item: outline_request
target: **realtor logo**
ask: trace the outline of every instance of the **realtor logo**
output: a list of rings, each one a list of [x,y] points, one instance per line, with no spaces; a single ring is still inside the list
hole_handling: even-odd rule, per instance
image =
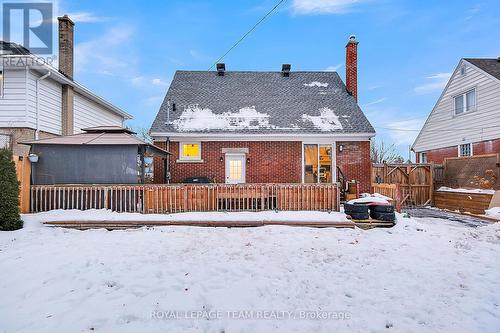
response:
[[[53,40],[52,41],[53,23],[53,4],[48,2],[2,2],[2,18],[3,40],[6,41],[19,43],[30,51],[35,54],[52,54]]]

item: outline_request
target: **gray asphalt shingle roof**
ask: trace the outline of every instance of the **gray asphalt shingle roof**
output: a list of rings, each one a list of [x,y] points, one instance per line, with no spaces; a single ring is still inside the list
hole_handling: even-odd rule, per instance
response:
[[[483,70],[496,78],[500,80],[500,62],[499,58],[495,59],[475,58],[465,58],[465,60],[469,62]]]
[[[226,71],[224,76],[218,76],[216,72],[198,71],[177,71],[150,131],[152,132],[183,133],[265,133],[374,133],[375,131],[351,95],[347,92],[344,84],[336,72],[291,72],[289,77],[283,77],[281,72],[256,72]],[[184,126],[180,126],[188,111],[206,109],[210,117],[207,122],[214,121],[213,117],[217,117],[223,114],[228,115],[233,126],[219,127],[207,124],[206,128]],[[307,120],[309,116],[317,117],[326,109],[330,114],[334,114],[334,121],[339,121],[341,126],[320,127],[316,122]],[[241,115],[241,108],[255,114],[264,115],[264,120],[257,118],[242,126],[232,117]],[[170,109],[170,121],[167,121],[167,109]]]

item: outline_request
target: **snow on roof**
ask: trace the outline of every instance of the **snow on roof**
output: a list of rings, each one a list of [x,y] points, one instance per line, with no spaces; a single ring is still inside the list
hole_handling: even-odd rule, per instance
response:
[[[328,83],[324,83],[316,81],[314,81],[310,83],[305,83],[304,86],[309,87],[328,87],[329,84]]]
[[[221,134],[226,132],[256,134],[287,134],[296,133],[325,135],[325,131],[319,129],[310,121],[303,122],[302,115],[319,116],[318,110],[326,107],[333,111],[339,118],[343,129],[330,131],[336,134],[366,134],[371,137],[375,132],[353,97],[349,95],[344,84],[336,72],[292,72],[289,77],[283,77],[281,72],[226,71],[224,76],[220,76],[214,71],[177,71],[152,126],[151,131],[154,135],[180,133],[200,133]],[[182,112],[191,106],[198,106],[203,109],[209,109],[213,115],[221,115],[225,113],[237,113],[242,108],[251,107],[266,116],[260,127],[254,125],[259,123],[254,120],[250,126],[224,128],[200,125],[199,128],[208,128],[203,130],[188,130],[191,126],[178,119],[188,115]]]
[[[302,120],[305,122],[310,122],[317,128],[322,131],[329,131],[338,129],[342,129],[342,126],[337,115],[330,108],[324,107],[319,110],[321,115],[315,116],[304,114],[302,116]]]
[[[210,108],[201,108],[197,105],[188,107],[183,111],[179,118],[173,121],[172,123],[178,131],[188,131],[211,130],[221,129],[230,130],[252,129],[271,128],[275,128],[276,126],[269,124],[269,114],[258,112],[254,106],[241,108],[236,112],[226,112],[219,114],[214,113]],[[290,126],[288,129],[299,128],[296,126]]]

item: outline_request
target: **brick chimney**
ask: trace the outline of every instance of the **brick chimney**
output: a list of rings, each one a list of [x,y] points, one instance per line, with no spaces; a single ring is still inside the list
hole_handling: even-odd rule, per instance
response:
[[[59,29],[59,71],[73,81],[74,63],[74,22],[66,15],[58,17]],[[61,131],[62,135],[70,135],[74,134],[74,94],[73,87],[69,85],[62,85],[62,112],[61,116],[62,120],[62,126]]]
[[[346,88],[348,92],[352,94],[357,102],[357,48],[358,42],[355,36],[351,35],[348,42],[346,46]]]
[[[67,15],[61,16],[63,17],[58,17],[59,29],[59,56],[58,54],[59,62],[59,71],[69,78],[73,79],[73,63],[74,53],[73,49],[74,37],[74,23]]]

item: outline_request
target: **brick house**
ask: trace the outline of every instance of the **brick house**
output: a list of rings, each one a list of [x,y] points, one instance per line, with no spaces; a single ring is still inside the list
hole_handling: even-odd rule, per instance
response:
[[[358,181],[362,191],[370,191],[370,140],[376,133],[357,103],[357,41],[352,35],[346,47],[346,86],[336,72],[290,72],[290,65],[283,65],[280,72],[225,71],[225,64],[218,64],[217,71],[177,71],[150,131],[154,144],[172,153],[169,161],[155,160],[155,182],[160,183],[168,182],[179,183],[190,177],[205,177],[216,183],[332,183],[341,178]]]
[[[494,59],[476,59],[466,58],[460,60],[436,104],[412,146],[417,162],[429,162],[442,163],[445,158],[464,156],[473,156],[500,153],[500,58]]]

